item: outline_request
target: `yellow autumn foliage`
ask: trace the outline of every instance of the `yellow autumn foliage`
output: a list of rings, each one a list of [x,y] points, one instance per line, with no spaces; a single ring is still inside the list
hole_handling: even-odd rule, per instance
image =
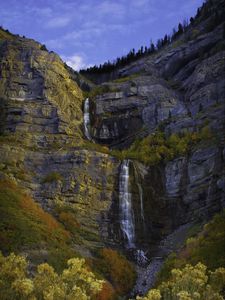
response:
[[[23,256],[18,256],[13,253],[6,257],[0,254],[0,292],[1,300],[60,300],[64,299],[69,300],[90,300],[102,289],[103,281],[97,279],[94,274],[85,267],[85,260],[76,258],[68,260],[68,267],[60,274],[56,273],[53,267],[45,263],[38,266],[37,272],[33,278],[29,278],[28,273],[28,264],[26,260]]]
[[[136,300],[222,300],[224,299],[222,295],[225,287],[225,268],[219,268],[212,272],[207,272],[207,268],[203,263],[199,263],[194,266],[190,265],[186,265],[183,269],[172,269],[171,274],[170,280],[159,285],[157,289],[151,289],[145,297],[137,297]]]

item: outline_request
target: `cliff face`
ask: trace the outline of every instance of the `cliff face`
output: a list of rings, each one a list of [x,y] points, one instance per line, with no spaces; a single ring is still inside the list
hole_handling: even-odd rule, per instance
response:
[[[105,94],[96,97],[95,102],[96,107],[95,112],[97,120],[93,125],[95,130],[93,134],[98,140],[111,143],[111,140],[119,142],[124,139],[129,139],[129,136],[136,133],[143,127],[150,133],[155,131],[158,126],[164,121],[168,121],[165,130],[171,133],[179,132],[185,129],[192,131],[198,126],[202,125],[206,116],[210,125],[217,130],[223,128],[224,72],[224,50],[218,47],[222,44],[223,26],[221,25],[212,32],[200,35],[194,40],[187,42],[180,40],[176,43],[181,45],[177,47],[173,44],[158,53],[134,63],[120,70],[121,78],[109,83],[104,83],[104,86],[108,86],[109,90],[116,91]]]
[[[14,132],[18,130],[25,132],[33,131],[37,132],[56,133],[66,133],[78,136],[82,134],[78,127],[82,124],[82,113],[81,109],[82,97],[82,93],[75,82],[70,79],[70,77],[61,60],[55,53],[49,53],[42,49],[41,45],[33,41],[22,38],[14,37],[13,40],[3,40],[1,44],[1,79],[0,88],[2,101],[1,104],[4,108],[7,119],[3,120],[1,130],[5,132]]]
[[[187,31],[176,41],[155,54],[143,58],[113,72],[99,77],[96,74],[96,82],[104,81],[96,93],[90,94],[92,121],[92,136],[97,143],[107,144],[115,149],[123,149],[128,147],[136,140],[161,130],[168,137],[174,134],[183,135],[190,133],[210,132],[211,137],[206,138],[197,143],[186,153],[176,158],[153,167],[141,166],[139,171],[141,179],[144,197],[144,210],[146,217],[147,234],[143,234],[143,229],[140,223],[140,197],[137,184],[131,170],[132,201],[136,218],[137,239],[139,243],[151,243],[154,239],[170,231],[183,223],[208,219],[217,211],[221,210],[225,203],[225,176],[224,171],[225,153],[224,142],[225,120],[225,70],[224,63],[225,59],[224,28],[224,23],[218,24],[211,29],[205,29],[211,24],[215,7],[224,9],[222,1],[214,1],[214,6],[209,16],[189,27]],[[113,220],[115,224],[119,223],[118,217],[119,203],[114,206]],[[121,239],[120,230],[115,226],[113,235]]]
[[[224,48],[223,36],[224,25],[220,24],[211,31],[205,32],[200,22],[194,28],[190,27],[188,31],[176,41],[155,54],[139,60],[108,75],[115,80],[105,82],[98,86],[98,92],[92,95],[96,88],[91,83],[90,104],[91,134],[95,143],[103,144],[116,149],[123,149],[131,145],[137,138],[143,138],[160,130],[168,137],[174,134],[198,133],[205,130],[210,132],[212,138],[196,143],[188,152],[171,159],[151,166],[135,161],[131,161],[129,172],[130,177],[129,188],[132,195],[132,204],[134,217],[136,242],[139,248],[157,244],[161,238],[183,224],[207,219],[225,206],[225,176],[223,167],[225,162],[224,129],[225,110],[224,103],[225,87]],[[120,224],[119,199],[119,184],[120,160],[111,156],[106,148],[85,142],[82,110],[84,97],[72,73],[55,53],[50,53],[36,42],[0,31],[0,170],[0,178],[15,181],[27,191],[47,211],[67,227],[69,221],[61,216],[69,211],[76,218],[77,229],[73,237],[73,246],[83,255],[90,255],[90,251],[109,245],[120,247],[124,242]]]
[[[103,241],[100,237],[107,237],[107,216],[103,213],[110,208],[118,162],[108,155],[93,151],[85,150],[83,134],[83,117],[82,106],[83,96],[82,92],[61,60],[56,54],[47,52],[41,45],[34,41],[14,36],[1,31],[0,94],[0,125],[1,138],[0,155],[0,175],[1,179],[14,181],[25,189],[26,193],[30,194],[45,210],[51,213],[58,220],[64,215],[69,213],[75,216],[77,228],[73,238],[75,249],[89,255],[88,249],[95,249],[103,246]],[[63,218],[61,222],[67,227],[70,221]],[[25,247],[29,254],[29,247]]]

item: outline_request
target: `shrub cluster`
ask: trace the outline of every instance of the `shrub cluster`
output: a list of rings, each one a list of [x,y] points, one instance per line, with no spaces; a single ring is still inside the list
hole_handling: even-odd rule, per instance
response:
[[[164,133],[159,131],[153,134],[152,134],[141,140],[137,140],[132,144],[130,148],[122,151],[116,150],[111,151],[111,154],[122,160],[126,158],[131,159],[137,160],[149,165],[155,165],[161,162],[171,160],[178,156],[184,155],[196,144],[204,140],[209,140],[213,137],[208,127],[204,127],[203,129],[198,132],[190,133],[190,132],[179,134],[173,134],[168,137],[166,137]]]
[[[57,268],[59,270],[65,267],[66,260],[77,255],[71,246],[71,233],[62,226],[53,216],[46,212],[36,203],[33,200],[30,196],[26,194],[14,183],[10,181],[2,180],[0,182],[0,250],[4,253],[8,253],[12,251],[18,252],[28,249],[44,249],[48,252],[47,261]],[[35,257],[38,261],[42,260],[41,257]],[[41,251],[37,251],[40,255]]]
[[[23,256],[17,256],[13,253],[6,257],[4,257],[0,252],[0,280],[1,300],[48,300],[55,299],[53,300],[71,299],[90,300],[102,289],[103,281],[97,279],[94,274],[87,269],[85,265],[85,261],[82,259],[75,258],[68,260],[66,270],[65,268],[61,274],[56,273],[53,267],[45,263],[38,266],[35,276],[31,279],[28,275],[28,264]]]
[[[88,150],[93,151],[94,151],[106,154],[110,154],[110,151],[108,147],[104,145],[99,144],[91,142],[92,141],[85,140],[83,143],[82,147]]]
[[[42,179],[42,183],[50,183],[56,181],[62,181],[63,179],[62,175],[60,173],[56,172],[52,172],[48,174],[47,174],[43,180]]]
[[[207,268],[203,263],[198,263],[196,266],[187,265],[182,269],[172,269],[170,280],[164,282],[156,289],[150,290],[146,297],[137,297],[136,300],[207,300],[222,300],[224,299],[222,295],[225,284],[225,268],[219,268],[214,271],[216,272],[207,272]]]
[[[187,239],[185,247],[177,254],[173,253],[168,258],[165,262],[158,276],[158,283],[167,280],[172,269],[184,267],[186,263],[192,264],[196,264],[200,261],[206,265],[210,270],[214,270],[220,267],[225,267],[225,258],[224,254],[225,244],[225,210],[219,214],[215,215],[213,219],[207,224],[204,227],[198,234]]]
[[[92,268],[94,268],[96,272],[103,275],[113,286],[115,290],[118,295],[125,295],[131,290],[135,283],[136,277],[136,273],[133,265],[121,254],[119,252],[109,248],[103,248],[98,254],[98,258],[94,259],[92,263]],[[111,299],[110,297],[105,299]]]

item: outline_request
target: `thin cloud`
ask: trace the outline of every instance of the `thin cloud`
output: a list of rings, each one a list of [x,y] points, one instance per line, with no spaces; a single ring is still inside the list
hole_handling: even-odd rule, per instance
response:
[[[86,28],[78,30],[73,31],[66,34],[63,38],[63,40],[67,40],[74,41],[82,39],[87,39],[95,37],[101,35],[105,29],[103,28],[97,27],[94,27],[90,28]]]
[[[31,13],[31,14],[35,13],[37,16],[45,18],[48,17],[48,18],[52,16],[53,12],[53,10],[49,7],[42,8],[34,7],[29,7],[29,5],[26,9],[27,13]]]
[[[57,39],[53,39],[44,41],[44,45],[45,44],[49,47],[47,48],[54,49],[60,50],[64,48],[65,44],[62,40],[63,39],[59,38]]]
[[[102,16],[109,15],[109,13],[111,17],[113,17],[120,18],[125,16],[126,11],[126,7],[124,4],[120,3],[114,3],[111,1],[105,1],[101,3],[100,3],[97,8],[98,15],[104,17]]]
[[[83,56],[78,54],[75,54],[71,56],[62,56],[63,62],[64,60],[67,64],[69,66],[75,70],[78,71],[81,69],[86,68],[90,66],[91,65],[86,63],[84,58]]]
[[[46,23],[46,27],[49,28],[61,28],[66,26],[70,23],[71,19],[70,17],[63,16],[61,17],[56,17],[51,19]]]

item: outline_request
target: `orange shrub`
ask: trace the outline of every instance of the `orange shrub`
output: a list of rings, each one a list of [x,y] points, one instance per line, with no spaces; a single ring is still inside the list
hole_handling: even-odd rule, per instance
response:
[[[75,228],[80,228],[80,224],[79,223],[75,218],[74,214],[73,214],[69,212],[61,212],[59,215],[59,220],[64,224],[67,229],[72,231]]]
[[[116,251],[109,248],[103,248],[100,253],[101,259],[100,266],[101,270],[113,285],[115,288],[116,292],[122,295],[123,295],[130,291],[133,286],[135,282],[136,277],[136,273],[133,265],[122,255]]]
[[[108,282],[104,282],[103,287],[102,285],[102,289],[98,294],[95,299],[96,300],[115,300],[116,298],[116,294],[114,289],[110,283]]]
[[[39,243],[42,241],[52,245],[58,244],[58,246],[67,243],[70,239],[70,233],[66,230],[63,227],[52,215],[44,211],[39,204],[34,201],[29,195],[25,194],[23,190],[10,181],[2,180],[4,181],[0,181],[0,231],[2,234],[0,235],[2,250],[6,251],[11,249],[14,251],[22,246],[24,246]]]
[[[43,211],[44,210],[27,195],[24,195],[20,202],[20,205],[23,210],[25,210],[26,214],[28,214],[32,217],[37,217],[41,220],[47,225],[49,229],[53,229],[53,230],[59,227],[59,225],[55,219],[50,215]]]

